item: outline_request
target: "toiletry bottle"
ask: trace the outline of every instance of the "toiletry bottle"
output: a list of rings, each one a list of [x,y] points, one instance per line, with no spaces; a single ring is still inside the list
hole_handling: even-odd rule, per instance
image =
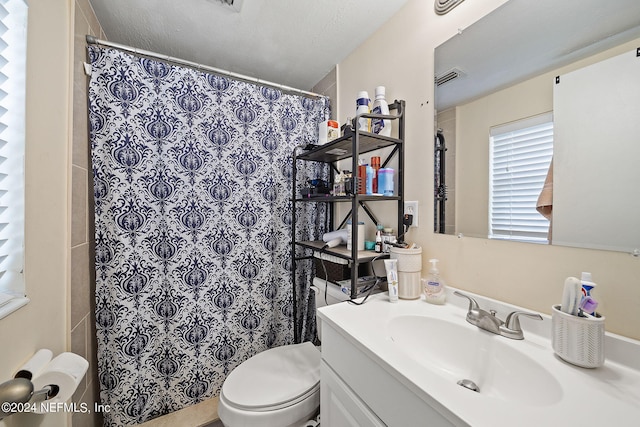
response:
[[[370,165],[366,165],[366,179],[365,194],[370,195],[374,194],[373,193],[373,189],[374,169]]]
[[[385,86],[378,86],[375,90],[375,100],[372,107],[372,113],[374,114],[389,115],[389,108],[385,96]],[[371,131],[374,133],[385,136],[391,136],[391,121],[388,119],[371,119]]]
[[[340,173],[336,176],[336,180],[334,186],[335,191],[334,192],[334,196],[346,196],[346,190],[347,176],[344,171],[340,171]]]
[[[366,171],[367,165],[365,164],[363,159],[359,159],[359,163],[357,175],[357,193],[360,194],[365,194],[366,192],[366,179],[367,175]]]
[[[591,297],[591,293],[593,289],[598,285],[592,281],[592,276],[590,272],[581,272],[581,278],[580,283],[581,281],[582,298],[583,300],[588,297]],[[589,314],[594,314],[595,308],[589,312],[587,309],[583,310]],[[595,304],[597,305],[597,301]]]
[[[375,244],[375,248],[374,249],[376,253],[382,253],[382,232],[383,228],[382,224],[378,224],[376,228]]]
[[[589,296],[591,296],[591,292],[597,285],[592,280],[592,276],[590,272],[582,272],[581,275],[582,293],[584,297]]]
[[[340,185],[342,181],[342,177],[341,174],[337,174],[335,177],[333,184],[333,188],[332,193],[333,196],[339,196],[340,194]]]
[[[370,99],[367,91],[360,91],[357,96],[356,107],[356,115],[365,114],[370,114]],[[362,131],[370,132],[370,119],[364,118],[358,118],[358,129]]]
[[[431,266],[428,272],[427,278],[421,279],[424,289],[425,298],[427,302],[440,305],[445,303],[446,297],[443,280],[440,276],[437,266],[438,260],[436,259],[430,259]]]
[[[382,168],[378,170],[378,192],[385,196],[394,196],[394,169],[390,168]]]
[[[380,157],[378,156],[374,156],[372,157],[371,158],[371,165],[374,171],[373,182],[373,193],[375,194],[379,193],[378,186],[378,172],[380,168]]]
[[[385,259],[384,263],[387,275],[387,280],[389,300],[390,302],[397,303],[399,298],[398,293],[398,282],[397,263],[397,259]]]

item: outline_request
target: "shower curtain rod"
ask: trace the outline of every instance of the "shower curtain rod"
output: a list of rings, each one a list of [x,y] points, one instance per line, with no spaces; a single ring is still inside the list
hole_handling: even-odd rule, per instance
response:
[[[220,69],[174,57],[169,56],[154,52],[136,48],[117,43],[99,39],[91,35],[86,35],[86,43],[111,47],[143,56],[158,59],[176,64],[185,66],[199,70],[209,71],[213,73],[222,75],[249,82],[272,87],[279,89],[285,92],[294,93],[316,98],[324,97],[324,95],[291,87],[284,85]]]

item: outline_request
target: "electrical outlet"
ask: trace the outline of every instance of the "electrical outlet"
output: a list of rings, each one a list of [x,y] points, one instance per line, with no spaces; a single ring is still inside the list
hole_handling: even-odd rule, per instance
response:
[[[404,204],[404,214],[409,214],[413,216],[412,228],[413,227],[418,227],[419,223],[418,221],[419,217],[418,213],[418,201],[405,201]]]

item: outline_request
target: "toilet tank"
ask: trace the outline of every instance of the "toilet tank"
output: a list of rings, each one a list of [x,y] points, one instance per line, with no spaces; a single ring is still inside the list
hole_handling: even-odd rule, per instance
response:
[[[342,292],[340,288],[336,285],[328,282],[323,279],[317,277],[313,279],[313,284],[310,289],[315,292],[316,309],[323,306],[330,305],[345,301],[349,299],[349,295]],[[321,341],[321,322],[317,321],[317,329],[318,337]],[[325,289],[328,285],[326,296],[326,302],[325,299]]]
[[[341,291],[340,287],[323,279],[317,277],[313,279],[312,291],[316,292],[316,308],[341,302],[348,300],[349,296]],[[325,287],[328,286],[328,288],[325,302]]]

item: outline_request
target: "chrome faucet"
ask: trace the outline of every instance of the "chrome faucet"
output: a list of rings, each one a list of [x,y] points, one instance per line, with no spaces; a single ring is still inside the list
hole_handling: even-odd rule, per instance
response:
[[[458,291],[453,291],[455,295],[469,299],[469,306],[466,318],[468,322],[480,328],[495,334],[503,336],[507,338],[522,340],[524,337],[519,321],[519,316],[526,316],[542,321],[542,317],[538,314],[519,311],[513,312],[508,315],[505,322],[498,318],[494,310],[487,311],[481,308],[475,299]]]
[[[504,324],[500,328],[500,335],[508,338],[521,340],[524,339],[523,331],[522,331],[519,320],[519,316],[526,316],[538,320],[543,320],[541,314],[516,311],[509,314],[505,320]]]

